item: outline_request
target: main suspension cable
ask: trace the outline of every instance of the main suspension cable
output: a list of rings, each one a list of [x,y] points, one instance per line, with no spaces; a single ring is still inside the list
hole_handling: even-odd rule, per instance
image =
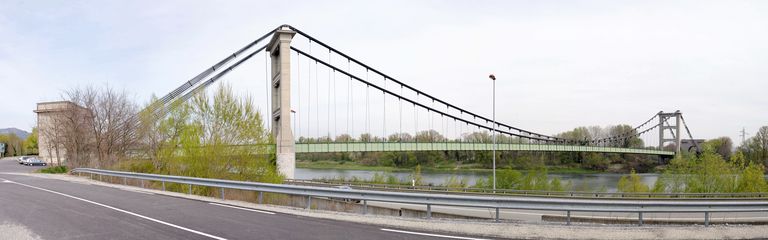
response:
[[[342,74],[346,75],[351,78],[368,86],[373,87],[395,97],[403,99],[429,111],[443,114],[447,116],[452,118],[456,118],[456,116],[449,114],[447,114],[423,104],[416,101],[411,100],[400,95],[380,87],[369,82],[365,80],[353,75],[346,71],[337,68],[329,64],[294,47],[291,47],[292,50],[296,51],[305,56],[313,60],[317,63],[324,65],[327,67],[334,69]],[[546,136],[536,134],[540,137],[534,137],[532,133],[525,131],[531,135],[524,137],[534,140],[539,140],[543,141],[549,139],[541,138]],[[479,124],[462,119],[460,120],[476,126],[483,129],[490,130],[490,127]],[[519,136],[521,135],[510,132],[499,130],[497,132],[509,135]],[[417,92],[417,100],[420,95]],[[472,116],[475,118],[481,118],[476,116]]]
[[[491,120],[479,115],[463,109],[427,94],[408,85],[367,65],[324,43],[296,28],[292,26],[287,26],[301,35],[330,50],[347,59],[361,66],[374,72],[375,73],[387,78],[396,83],[408,88],[408,89],[433,100],[450,106],[450,107],[466,113],[474,117],[480,118],[482,120],[491,121]],[[505,124],[499,123],[500,126],[502,126],[541,136],[541,137],[550,139],[554,140],[558,140],[559,138],[533,132],[521,129],[511,126]]]

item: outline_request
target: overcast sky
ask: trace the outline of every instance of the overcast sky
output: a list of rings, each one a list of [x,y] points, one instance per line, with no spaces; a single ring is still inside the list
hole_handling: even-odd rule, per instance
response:
[[[280,24],[290,24],[375,67],[411,85],[459,106],[491,116],[489,72],[497,75],[497,120],[541,133],[553,134],[580,126],[642,123],[658,111],[682,110],[696,138],[729,136],[739,143],[739,132],[743,126],[751,133],[768,122],[768,1],[301,1],[23,1],[1,0],[0,8],[0,127],[16,127],[29,130],[35,125],[34,107],[37,102],[60,100],[61,91],[79,86],[94,85],[124,89],[139,102],[145,102],[151,94],[163,95],[232,52]],[[223,79],[238,91],[262,99],[264,90],[264,61],[262,57]]]

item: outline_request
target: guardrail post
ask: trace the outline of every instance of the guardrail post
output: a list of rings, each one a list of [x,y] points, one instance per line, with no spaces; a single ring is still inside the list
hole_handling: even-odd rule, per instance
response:
[[[145,184],[144,186],[144,180],[142,179],[141,178],[140,183],[141,188],[144,188]]]
[[[639,226],[642,226],[643,224],[643,212],[638,212]]]
[[[495,210],[495,222],[500,222],[500,212],[498,207],[496,207]]]
[[[258,202],[259,204],[263,204],[263,192],[259,192],[258,195]]]
[[[127,177],[123,177],[123,185],[127,185]]]
[[[192,185],[190,184],[188,184],[188,194],[191,195],[192,195]]]
[[[165,181],[162,181],[162,191],[166,191]]]
[[[709,222],[710,218],[709,212],[705,212],[705,217],[704,222],[705,226],[709,226]]]
[[[363,215],[366,215],[367,213],[367,209],[368,211],[367,206],[368,208],[367,201],[368,200],[363,200]]]
[[[222,186],[220,189],[220,194],[221,200],[225,200],[224,189]]]
[[[426,218],[429,219],[431,219],[432,215],[431,217],[432,213],[431,208],[431,204],[427,204],[427,214]]]
[[[306,209],[309,210],[311,209],[311,195],[310,197],[308,194],[307,199]]]
[[[571,212],[570,210],[565,212],[567,213],[566,216],[567,214],[566,219],[567,223],[565,224],[570,225],[571,225]]]
[[[102,175],[98,175],[99,177],[99,181],[102,181]]]

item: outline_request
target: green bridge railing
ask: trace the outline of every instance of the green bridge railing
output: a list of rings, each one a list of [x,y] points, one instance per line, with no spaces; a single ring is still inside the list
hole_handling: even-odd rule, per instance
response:
[[[336,152],[383,152],[406,151],[489,151],[493,149],[493,144],[489,143],[458,143],[452,142],[416,143],[410,142],[406,143],[390,142],[353,142],[349,143],[296,143],[295,147],[296,153],[313,153]],[[608,147],[586,146],[560,145],[530,144],[521,144],[499,143],[496,150],[503,151],[534,151],[557,152],[588,152],[611,153],[624,153],[653,155],[674,156],[676,152],[651,149],[639,149]]]

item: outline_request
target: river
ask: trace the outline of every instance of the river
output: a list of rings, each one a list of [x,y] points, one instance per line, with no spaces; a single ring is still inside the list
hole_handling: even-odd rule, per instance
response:
[[[550,179],[556,177],[560,177],[564,185],[570,180],[574,187],[586,188],[586,191],[595,191],[604,190],[610,192],[616,192],[619,178],[626,174],[600,173],[595,174],[549,174]],[[295,173],[297,179],[311,179],[334,178],[342,177],[347,178],[356,177],[366,179],[370,179],[376,173],[381,171],[357,170],[317,169],[297,168]],[[478,179],[483,178],[487,179],[491,172],[441,172],[423,171],[422,174],[424,184],[443,185],[451,176],[466,179],[470,186],[475,184]],[[659,175],[654,173],[641,173],[640,176],[642,181],[649,186],[652,187]],[[410,181],[410,176],[411,172],[401,171],[388,173],[404,181]]]

